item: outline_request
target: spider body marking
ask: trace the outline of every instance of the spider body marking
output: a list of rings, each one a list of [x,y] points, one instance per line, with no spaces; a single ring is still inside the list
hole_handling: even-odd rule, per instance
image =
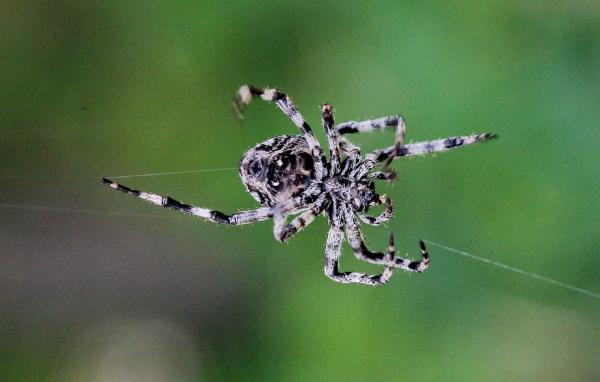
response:
[[[245,84],[238,91],[232,107],[239,117],[243,117],[243,109],[256,97],[275,104],[297,127],[303,135],[284,135],[271,138],[253,147],[244,153],[239,163],[239,175],[246,189],[262,207],[229,215],[218,211],[181,203],[171,198],[136,190],[104,178],[103,182],[114,189],[145,200],[151,203],[203,218],[218,224],[241,225],[270,219],[274,219],[274,237],[280,241],[287,241],[321,214],[328,216],[330,226],[325,248],[325,274],[335,282],[374,285],[386,284],[396,268],[411,272],[423,272],[429,267],[429,256],[424,244],[420,241],[421,260],[416,261],[395,256],[393,234],[389,238],[388,249],[384,252],[373,252],[365,245],[360,223],[377,226],[391,219],[393,208],[392,201],[385,195],[377,195],[374,180],[393,181],[396,173],[387,167],[396,158],[440,152],[496,138],[494,134],[475,134],[403,145],[406,125],[404,118],[398,115],[363,121],[350,121],[335,125],[332,106],[326,103],[321,106],[323,127],[327,136],[329,160],[325,157],[324,152],[309,126],[287,95],[275,89],[263,89]],[[393,146],[371,152],[363,157],[357,147],[343,137],[344,134],[376,131],[395,128],[395,141]],[[356,257],[367,262],[384,266],[383,273],[376,275],[339,271],[339,261],[344,238],[346,238]],[[384,210],[376,217],[366,213],[375,205],[384,205]],[[297,215],[289,222],[285,219]]]
[[[302,193],[310,183],[314,181],[314,164],[306,140],[300,136],[285,135],[269,139],[248,150],[241,158],[239,166],[239,175],[247,191],[262,205],[272,207],[280,204]]]

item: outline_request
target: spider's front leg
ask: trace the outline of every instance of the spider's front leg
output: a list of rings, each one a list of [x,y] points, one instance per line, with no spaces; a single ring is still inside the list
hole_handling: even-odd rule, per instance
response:
[[[483,133],[464,136],[458,136],[447,138],[409,144],[399,146],[395,145],[381,150],[376,150],[368,155],[378,162],[387,162],[394,158],[401,157],[425,155],[425,154],[443,152],[475,143],[488,141],[498,138],[497,134],[489,133]]]
[[[355,168],[361,160],[361,155],[359,147],[350,142],[343,137],[339,137],[338,141],[338,145],[342,153],[348,157],[342,162],[342,167],[339,175],[348,176]]]
[[[322,104],[321,107],[323,119],[322,121],[324,130],[327,137],[329,150],[330,154],[330,175],[334,176],[338,174],[340,170],[340,157],[339,136],[338,131],[334,128],[333,109],[332,105],[328,104]]]
[[[239,88],[233,103],[233,108],[238,117],[243,117],[243,111],[256,95],[266,102],[274,102],[285,115],[299,128],[307,142],[313,158],[315,171],[315,176],[317,180],[322,180],[326,173],[325,166],[326,160],[322,149],[312,130],[304,118],[296,108],[291,99],[284,93],[276,89],[263,89],[249,85],[244,85]]]
[[[217,224],[240,225],[253,223],[266,220],[273,217],[277,207],[262,207],[252,210],[241,211],[230,215],[214,210],[205,208],[197,207],[180,202],[167,196],[165,197],[155,194],[136,190],[117,183],[103,177],[103,183],[116,190],[142,199],[153,204],[168,208],[198,217],[200,217]]]
[[[404,140],[406,127],[404,118],[400,115],[396,115],[394,116],[390,116],[357,122],[358,121],[351,121],[345,122],[335,127],[335,130],[339,132],[340,135],[351,133],[381,131],[392,127],[396,127],[396,133],[394,147],[399,148]],[[386,158],[383,168],[387,168],[395,156],[391,155]],[[395,153],[397,149],[392,152]]]
[[[380,265],[388,263],[383,252],[372,252],[366,245],[359,227],[356,222],[353,227],[348,227],[346,230],[348,241],[355,254],[358,259],[371,263]],[[422,258],[420,261],[414,261],[407,258],[395,257],[394,262],[394,267],[402,269],[411,272],[423,272],[429,267],[429,255],[423,241],[420,241],[420,247]]]
[[[379,275],[370,275],[357,272],[339,272],[339,261],[341,254],[341,248],[344,238],[343,227],[336,222],[337,218],[332,215],[331,220],[332,224],[328,234],[325,253],[326,256],[324,269],[326,276],[339,283],[357,283],[375,286],[385,284],[393,274],[394,268],[394,254],[393,237],[390,235],[390,245],[388,255],[385,261],[386,267],[383,273]],[[335,208],[332,210],[335,212]]]
[[[384,167],[388,165],[394,158],[399,157],[424,155],[430,153],[441,152],[471,144],[485,141],[497,138],[497,135],[492,133],[476,134],[465,136],[458,136],[454,137],[404,145],[402,143],[404,136],[405,122],[402,116],[397,115],[362,121],[348,121],[335,126],[340,135],[351,133],[358,133],[378,131],[382,131],[388,128],[396,127],[396,137],[394,145],[385,149],[374,151],[366,156],[380,162],[385,162]]]
[[[344,208],[344,215],[346,230],[346,234],[350,246],[354,252],[356,257],[360,260],[375,264],[387,264],[384,252],[374,252],[368,249],[366,245],[358,222],[354,216],[353,211],[349,208]],[[395,257],[394,262],[394,267],[406,270],[412,272],[423,272],[429,267],[429,255],[423,241],[420,242],[422,261],[413,261],[409,259],[400,257]]]
[[[395,115],[393,116],[388,116],[369,120],[359,121],[349,121],[341,123],[335,126],[335,129],[342,135],[350,133],[362,133],[367,132],[382,131],[388,128],[397,127],[405,123],[402,115]]]
[[[380,196],[377,205],[385,204],[385,208],[380,215],[375,217],[368,215],[364,213],[359,213],[358,216],[365,223],[370,225],[377,226],[383,223],[388,221],[391,217],[393,213],[393,205],[390,198],[388,198],[385,194]]]

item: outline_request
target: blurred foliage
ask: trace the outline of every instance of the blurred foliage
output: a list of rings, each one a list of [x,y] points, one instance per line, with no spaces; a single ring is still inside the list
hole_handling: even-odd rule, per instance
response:
[[[366,229],[370,247],[383,248],[389,229],[395,232],[399,249],[415,255],[419,238],[425,238],[600,292],[598,147],[600,143],[600,3],[588,0],[565,1],[401,2],[275,2],[3,1],[0,14],[0,188],[2,195],[0,225],[0,381],[119,380],[390,380],[530,381],[599,380],[599,301],[432,248],[432,268],[423,275],[398,274],[383,289],[333,284],[322,274],[323,248],[327,226],[323,218],[285,245],[273,241],[269,222],[242,228],[221,227],[184,217],[108,191],[97,180],[99,176],[234,167],[243,151],[261,140],[296,130],[272,105],[252,104],[243,127],[233,119],[228,105],[239,84],[275,85],[289,93],[321,139],[319,104],[326,101],[336,106],[336,120],[363,119],[401,112],[407,119],[407,139],[415,141],[474,132],[497,132],[500,140],[432,157],[396,161],[399,178],[395,185],[378,185],[394,199],[396,213],[388,228]],[[201,205],[229,211],[255,206],[233,171],[130,179],[127,184]],[[366,150],[391,144],[392,132],[351,137]],[[377,272],[377,268],[357,262],[346,248],[343,268]],[[8,204],[85,210],[89,213],[9,208]]]

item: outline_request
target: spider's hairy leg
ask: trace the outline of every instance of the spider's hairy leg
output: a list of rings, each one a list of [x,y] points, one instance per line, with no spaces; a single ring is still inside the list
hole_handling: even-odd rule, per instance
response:
[[[399,115],[395,115],[375,119],[356,122],[358,121],[349,121],[335,126],[335,130],[341,135],[349,133],[380,131],[384,130],[387,128],[395,127],[396,130],[395,135],[394,147],[398,148],[402,145],[405,135],[406,128],[404,116]],[[394,153],[398,150],[393,150],[391,155],[386,158],[383,168],[386,169],[394,158]]]
[[[388,161],[390,157],[394,158],[412,156],[424,155],[430,153],[442,152],[472,144],[492,140],[498,138],[497,134],[489,133],[483,133],[464,136],[459,136],[429,141],[421,142],[398,146],[392,146],[385,149],[372,151],[368,156],[379,162]]]
[[[383,223],[388,221],[391,217],[393,213],[393,205],[390,198],[388,198],[385,194],[380,196],[376,204],[378,205],[385,204],[385,208],[383,212],[379,215],[375,217],[368,215],[364,213],[359,213],[358,216],[365,223],[370,225],[377,226]]]
[[[366,245],[358,222],[349,208],[344,209],[344,218],[346,225],[346,235],[350,246],[358,259],[375,264],[386,264],[385,254],[381,252],[374,252],[368,249]],[[429,264],[429,255],[422,240],[420,241],[422,261],[413,261],[409,259],[399,257],[395,257],[394,262],[394,267],[403,269],[412,272],[422,272],[426,270]]]
[[[346,229],[348,241],[357,258],[364,261],[375,264],[386,264],[385,254],[381,252],[373,252],[366,247],[361,231],[358,227]],[[394,262],[394,267],[402,269],[411,272],[423,272],[429,267],[429,255],[423,241],[420,241],[420,245],[422,260],[418,261],[414,261],[407,258],[395,257]]]
[[[341,123],[335,126],[335,129],[342,135],[350,133],[361,133],[366,132],[381,131],[392,127],[396,127],[402,123],[404,123],[404,118],[400,115],[396,115],[392,116],[388,116],[364,121],[349,121]]]
[[[403,117],[398,116],[398,122],[396,128],[396,134],[394,144],[395,149],[391,155],[387,158],[383,165],[383,169],[386,170],[394,158],[398,148],[402,145],[405,136],[406,128],[405,122]]]
[[[327,137],[329,150],[330,154],[330,171],[331,175],[335,175],[339,173],[340,167],[340,156],[341,156],[339,144],[339,135],[338,131],[334,128],[333,109],[332,105],[328,104],[321,105],[323,126],[325,133]]]
[[[339,283],[355,283],[376,286],[386,284],[393,274],[394,268],[394,257],[393,238],[391,238],[390,250],[385,261],[386,267],[383,273],[379,275],[370,275],[357,272],[339,272],[339,259],[341,255],[341,246],[344,237],[342,228],[337,226],[331,226],[327,240],[325,265],[324,269],[326,276]]]
[[[376,166],[376,162],[371,158],[367,157],[353,169],[349,172],[349,178],[353,180],[359,180],[365,176]]]
[[[355,146],[355,145],[344,138],[343,137],[339,137],[338,145],[342,153],[348,157],[343,161],[340,174],[344,176],[354,169],[361,159],[361,155],[359,147]]]
[[[238,90],[232,103],[232,110],[240,120],[244,118],[244,110],[246,107],[252,100],[254,96],[259,96],[263,93],[262,89],[249,85],[242,85]]]
[[[280,210],[274,214],[274,235],[276,240],[283,242],[288,240],[297,233],[314,221],[315,217],[322,213],[328,205],[329,200],[327,199],[327,195],[324,194],[307,210],[287,224],[285,220],[286,214]]]
[[[239,115],[243,112],[243,110],[252,100],[254,96],[258,96],[263,100],[269,102],[274,102],[285,115],[299,128],[307,142],[313,158],[315,170],[315,177],[320,181],[326,174],[325,166],[326,160],[323,151],[311,128],[297,109],[290,98],[284,93],[276,89],[264,89],[249,85],[242,85],[236,94],[233,104],[234,111]]]
[[[241,211],[230,215],[214,210],[194,206],[182,203],[171,198],[158,195],[133,189],[117,183],[103,177],[103,183],[116,190],[142,199],[156,205],[164,207],[205,219],[214,223],[220,224],[239,225],[248,224],[266,220],[273,217],[275,208],[269,207],[262,207],[252,210]]]
[[[391,182],[395,180],[397,176],[397,173],[393,170],[387,169],[389,170],[383,171],[376,171],[371,173],[366,176],[369,180],[375,179],[380,180],[382,180],[386,182]]]

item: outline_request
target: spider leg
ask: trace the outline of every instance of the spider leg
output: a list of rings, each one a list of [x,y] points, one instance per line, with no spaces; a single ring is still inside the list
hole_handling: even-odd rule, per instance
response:
[[[456,148],[480,142],[496,139],[498,136],[492,133],[486,133],[482,134],[476,134],[464,136],[459,136],[448,138],[397,146],[397,145],[380,150],[375,150],[367,156],[378,162],[390,161],[390,157],[395,158],[400,157],[424,155],[430,153],[434,153],[447,151]]]
[[[322,149],[318,141],[315,137],[310,127],[288,96],[276,89],[262,89],[254,86],[244,85],[239,88],[233,103],[233,109],[239,117],[243,117],[243,110],[252,100],[254,96],[258,96],[263,100],[269,102],[274,102],[291,121],[299,128],[307,142],[312,154],[315,168],[315,176],[319,181],[326,175],[325,164],[326,160]]]
[[[330,219],[332,224],[328,234],[325,252],[325,262],[324,271],[326,276],[335,281],[341,283],[357,283],[375,286],[385,284],[393,274],[394,268],[394,256],[393,239],[389,242],[391,243],[387,259],[383,261],[387,264],[383,273],[379,275],[371,275],[355,272],[339,272],[339,261],[341,254],[342,244],[344,239],[343,226],[337,214],[336,205],[334,201]]]
[[[330,173],[333,175],[338,175],[340,168],[340,157],[339,136],[338,132],[334,127],[334,122],[332,108],[331,104],[322,104],[321,107],[323,118],[323,126],[325,133],[327,137],[329,150],[330,154]]]
[[[346,234],[350,245],[358,259],[375,264],[386,264],[387,261],[383,252],[373,252],[368,249],[364,242],[362,234],[358,227],[354,227],[352,228],[346,228]],[[423,241],[420,241],[422,260],[418,261],[413,261],[407,258],[395,257],[394,260],[394,267],[402,269],[411,272],[423,272],[429,267],[429,256],[427,250]]]
[[[371,173],[367,175],[367,179],[373,179],[382,180],[388,182],[394,181],[397,175],[396,171],[391,170],[388,170],[384,171],[376,171]]]
[[[363,236],[359,225],[350,208],[344,210],[344,218],[346,225],[346,234],[350,246],[353,250],[357,258],[364,261],[375,264],[386,264],[385,252],[373,252],[365,245]],[[429,256],[423,241],[420,241],[422,261],[413,261],[406,258],[394,257],[394,267],[403,269],[412,272],[422,272],[426,270],[429,264]]]
[[[344,122],[335,126],[335,129],[342,135],[350,133],[359,133],[366,132],[381,131],[391,127],[397,127],[400,123],[404,123],[403,117],[399,115],[393,116],[388,116],[380,118],[362,121],[350,121]]]
[[[383,212],[379,215],[375,217],[363,213],[359,213],[358,216],[361,220],[367,224],[375,226],[381,225],[380,224],[388,221],[391,217],[393,213],[393,206],[391,200],[385,195],[381,195],[377,204],[385,204],[385,208]]]
[[[322,195],[307,211],[305,211],[299,216],[293,219],[290,223],[286,224],[285,219],[285,215],[279,212],[274,213],[274,235],[277,240],[283,242],[288,240],[297,233],[307,226],[320,214],[321,214],[328,205],[328,200],[326,195]]]
[[[326,247],[325,273],[328,278],[340,283],[356,283],[370,285],[374,286],[386,284],[392,275],[394,270],[394,255],[393,238],[390,238],[390,245],[387,259],[382,261],[387,265],[384,271],[381,275],[370,275],[357,272],[339,272],[339,260],[341,253],[341,245],[343,241],[343,233],[341,228],[336,226],[332,226],[329,231]]]
[[[340,173],[342,176],[346,176],[351,171],[355,168],[360,161],[360,157],[361,155],[359,147],[356,146],[344,138],[339,136],[339,147],[342,153],[348,156],[342,163],[342,167]]]
[[[389,155],[385,160],[383,168],[386,169],[394,158],[395,154],[400,146],[401,146],[405,136],[406,127],[404,118],[400,115],[396,115],[394,116],[390,116],[369,120],[357,122],[358,121],[349,121],[334,127],[341,135],[351,133],[364,132],[381,131],[387,128],[396,127],[396,133],[394,146],[397,150],[392,150],[392,155]]]
[[[177,201],[167,196],[165,197],[158,195],[133,189],[122,185],[105,178],[101,180],[110,187],[116,190],[142,199],[154,204],[205,219],[217,224],[240,225],[253,223],[266,220],[273,217],[276,210],[282,207],[262,207],[252,210],[241,211],[230,215],[228,215],[218,211],[205,208],[197,207]]]
[[[384,172],[389,173],[391,172],[386,169],[394,158],[404,139],[406,127],[403,117],[398,115],[393,117],[386,117],[374,120],[359,122],[349,122],[355,124],[357,129],[363,126],[367,126],[364,131],[373,131],[377,129],[383,129],[386,127],[396,126],[396,130],[395,143],[389,155],[384,160],[385,162],[383,166]],[[360,179],[373,169],[378,161],[372,152],[366,158],[363,162],[356,166],[350,174],[350,179]],[[345,131],[342,127],[339,131]],[[349,125],[348,129],[354,125]],[[396,176],[388,176],[392,178]]]
[[[353,169],[352,169],[348,175],[351,180],[358,180],[364,177],[368,173],[376,166],[376,161],[371,158],[367,157],[366,159],[361,162]]]

